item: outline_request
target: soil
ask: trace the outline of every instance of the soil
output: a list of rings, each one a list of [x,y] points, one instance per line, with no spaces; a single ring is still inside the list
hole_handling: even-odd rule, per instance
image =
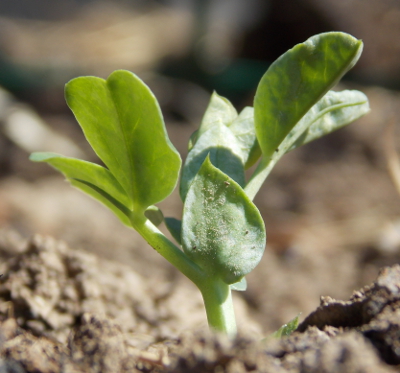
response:
[[[400,363],[400,264],[384,268],[374,283],[354,292],[349,301],[338,301],[328,297],[322,297],[320,306],[305,319],[291,336],[281,339],[267,338],[263,340],[241,333],[234,340],[202,331],[182,333],[178,338],[165,338],[177,330],[174,310],[167,306],[171,290],[160,298],[153,298],[143,278],[127,266],[100,259],[92,254],[76,251],[53,239],[36,236],[22,249],[11,245],[3,246],[3,278],[0,287],[0,296],[3,308],[1,312],[1,369],[5,372],[165,372],[320,372],[393,372]]]
[[[395,372],[400,366],[400,241],[399,226],[400,198],[387,172],[383,138],[385,125],[400,114],[400,98],[398,93],[376,88],[361,87],[371,100],[372,113],[354,124],[325,138],[286,155],[273,172],[255,201],[265,219],[269,243],[261,263],[247,278],[249,290],[233,294],[239,330],[238,338],[231,340],[208,332],[202,300],[196,288],[153,250],[133,231],[121,225],[114,216],[100,205],[72,188],[48,168],[27,162],[27,153],[1,138],[8,147],[9,172],[0,176],[0,298],[0,372],[276,372]],[[172,141],[184,157],[188,139],[195,126],[168,122],[168,131]],[[275,340],[267,336],[301,312],[299,329],[289,337]],[[161,207],[165,215],[179,218],[181,203],[175,192]]]

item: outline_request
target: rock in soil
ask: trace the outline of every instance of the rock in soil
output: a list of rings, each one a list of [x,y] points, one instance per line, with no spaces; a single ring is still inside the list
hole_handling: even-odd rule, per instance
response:
[[[2,241],[0,254],[3,258],[0,291],[0,372],[26,373],[165,372],[222,372],[325,373],[376,373],[395,372],[400,362],[400,266],[385,267],[373,284],[355,292],[349,301],[339,301],[323,296],[320,306],[305,319],[291,336],[278,340],[269,337],[261,341],[253,336],[239,335],[235,340],[203,331],[181,333],[178,337],[166,337],[173,329],[167,314],[159,311],[157,301],[146,287],[145,280],[128,267],[98,258],[94,255],[73,250],[53,239],[36,236],[23,248],[13,249],[5,246],[13,244]]]

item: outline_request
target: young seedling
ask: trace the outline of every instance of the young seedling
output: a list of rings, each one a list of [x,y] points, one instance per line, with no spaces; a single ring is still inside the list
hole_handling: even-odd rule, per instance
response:
[[[70,183],[109,207],[123,223],[139,232],[152,247],[197,285],[203,297],[209,325],[214,329],[234,336],[237,331],[230,290],[246,290],[245,276],[254,269],[262,257],[266,242],[265,228],[261,215],[252,201],[276,162],[287,152],[333,131],[355,120],[369,111],[368,100],[363,93],[356,91],[329,91],[356,62],[362,52],[362,42],[347,34],[332,32],[314,36],[288,51],[273,63],[262,78],[257,89],[253,107],[247,107],[238,114],[228,100],[214,93],[199,128],[189,140],[189,152],[181,172],[180,193],[184,205],[182,221],[174,218],[165,218],[155,205],[165,199],[174,189],[178,181],[182,160],[168,138],[159,105],[149,88],[133,73],[126,71],[115,71],[105,80],[95,77],[79,77],[68,82],[65,89],[66,101],[81,126],[86,138],[106,167],[52,153],[33,153],[30,160],[46,162],[64,174]],[[163,220],[178,244],[173,243],[157,227]],[[245,171],[258,161],[258,165],[249,180],[245,181]]]

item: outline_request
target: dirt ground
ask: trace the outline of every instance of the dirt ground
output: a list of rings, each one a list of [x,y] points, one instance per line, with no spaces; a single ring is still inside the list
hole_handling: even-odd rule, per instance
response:
[[[357,122],[325,138],[286,155],[273,172],[255,201],[265,219],[269,244],[260,265],[248,276],[248,291],[233,294],[240,336],[232,341],[208,333],[201,297],[196,288],[144,242],[135,232],[121,225],[113,215],[96,202],[70,187],[62,177],[39,165],[29,163],[25,152],[3,139],[13,153],[11,171],[0,179],[0,271],[1,361],[0,372],[250,372],[393,372],[400,367],[400,267],[395,265],[400,258],[400,197],[392,183],[386,166],[384,132],[389,122],[399,114],[400,94],[378,88],[358,87],[367,94],[371,102],[371,113]],[[168,128],[171,139],[184,158],[188,139],[195,126],[170,122]],[[280,340],[264,339],[299,313],[301,324],[293,336]],[[181,203],[175,192],[161,207],[165,216],[180,217]]]

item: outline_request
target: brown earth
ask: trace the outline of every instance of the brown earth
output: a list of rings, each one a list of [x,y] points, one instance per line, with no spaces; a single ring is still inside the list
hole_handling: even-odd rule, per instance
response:
[[[320,306],[303,321],[291,336],[280,340],[269,338],[262,341],[253,335],[241,333],[237,338],[231,341],[222,336],[209,334],[202,331],[182,333],[178,338],[165,337],[177,331],[176,309],[182,304],[175,304],[175,309],[170,308],[171,288],[163,297],[155,298],[144,279],[128,267],[68,248],[64,243],[38,236],[26,243],[23,249],[6,242],[3,235],[2,255],[4,259],[2,267],[4,274],[0,288],[1,309],[1,368],[6,372],[156,372],[352,372],[395,372],[394,366],[400,364],[400,266],[386,267],[373,284],[353,293],[349,301],[336,301],[329,297],[322,297]]]

